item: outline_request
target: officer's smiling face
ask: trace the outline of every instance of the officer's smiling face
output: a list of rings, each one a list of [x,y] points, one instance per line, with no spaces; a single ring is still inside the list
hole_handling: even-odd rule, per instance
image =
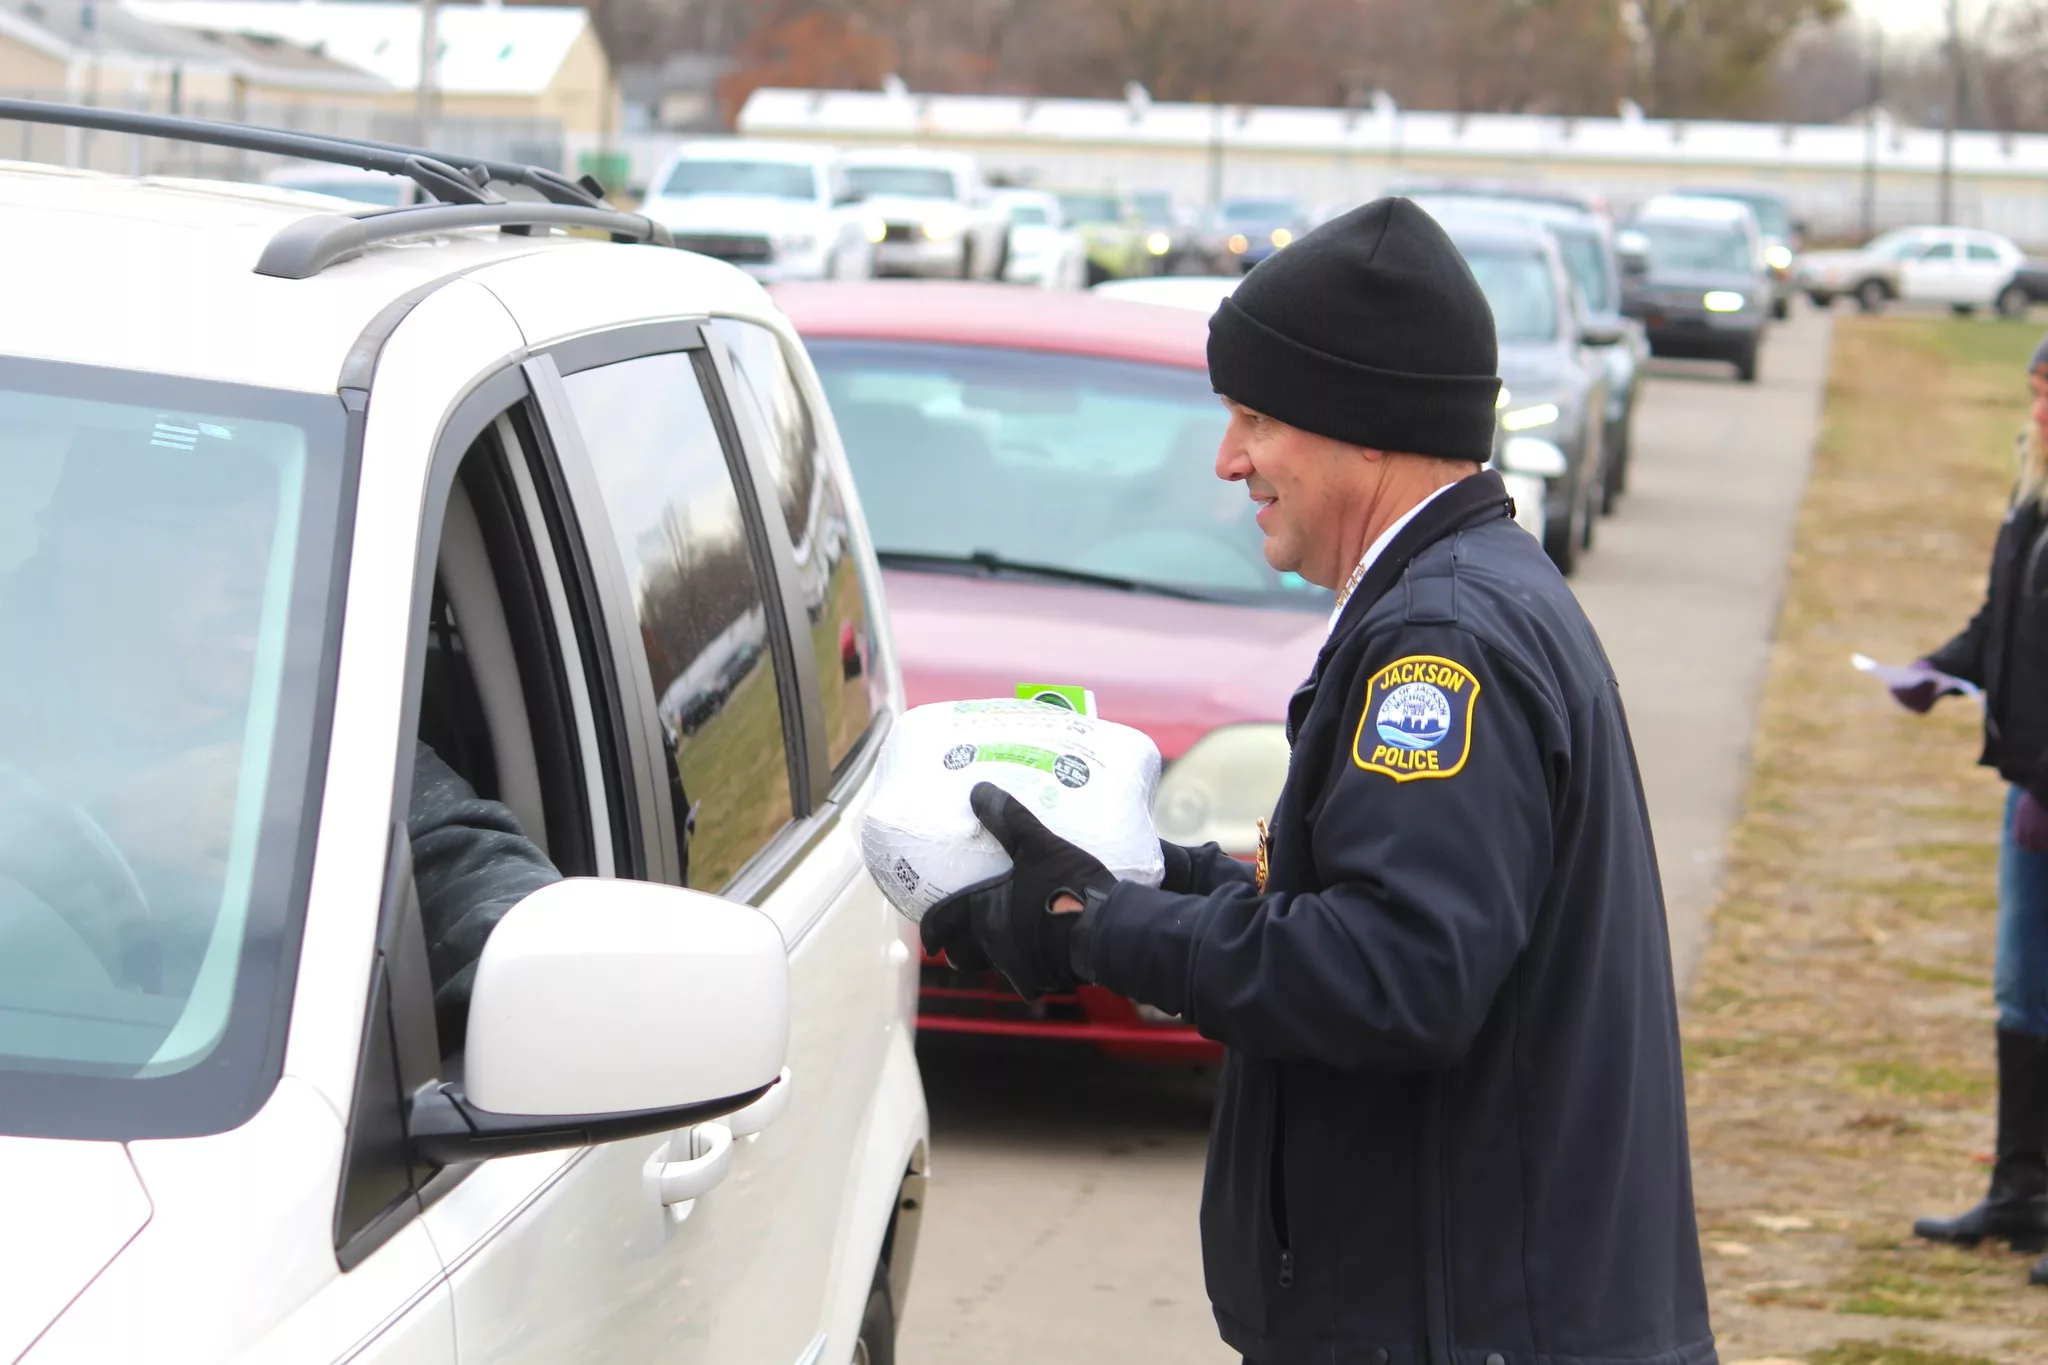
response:
[[[1321,586],[1335,588],[1349,575],[1353,565],[1344,561],[1344,522],[1347,511],[1368,504],[1380,466],[1362,457],[1359,448],[1292,426],[1225,398],[1229,419],[1214,468],[1218,478],[1243,482],[1258,509],[1256,519],[1265,537],[1263,552],[1268,564],[1279,572],[1294,572]]]

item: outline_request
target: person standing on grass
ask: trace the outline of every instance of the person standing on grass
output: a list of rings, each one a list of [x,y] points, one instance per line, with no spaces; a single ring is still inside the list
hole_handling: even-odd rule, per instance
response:
[[[1537,540],[1517,526],[1500,475],[1485,469],[1495,428],[1497,337],[1487,301],[1444,229],[1408,200],[1383,199],[1328,222],[1258,265],[1211,321],[1208,370],[1229,414],[1214,472],[1247,487],[1270,565],[1338,591],[1327,643],[1288,707],[1289,771],[1255,867],[1205,847],[1164,846],[1164,885],[1124,883],[991,783],[973,789],[973,810],[1014,859],[1010,871],[938,903],[922,918],[923,944],[963,968],[995,966],[1026,999],[1092,982],[1185,1019],[1227,1049],[1205,1180],[1201,1226],[1207,1288],[1222,1338],[1253,1365],[1711,1365],[1715,1360],[1693,1206],[1670,946],[1649,820],[1617,684],[1592,626]]]
[[[1998,867],[1998,914],[1994,985],[1997,1013],[1998,1098],[1995,1160],[1985,1200],[1956,1218],[1923,1218],[1913,1225],[1917,1236],[1966,1246],[1994,1238],[2026,1251],[2048,1250],[2048,336],[2044,336],[2030,359],[2031,414],[2021,438],[2021,466],[2014,496],[1995,543],[1985,601],[1965,628],[1924,662],[1985,689],[1983,763],[2009,782]],[[1942,693],[1936,680],[1893,689],[1898,702],[1916,713],[1926,713]],[[2048,1255],[2030,1271],[2030,1283],[2048,1286]]]

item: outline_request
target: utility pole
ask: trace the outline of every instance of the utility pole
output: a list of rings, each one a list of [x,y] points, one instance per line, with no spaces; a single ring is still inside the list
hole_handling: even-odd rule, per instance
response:
[[[1877,162],[1879,149],[1879,112],[1883,91],[1884,28],[1878,24],[1875,28],[1866,114],[1866,139],[1861,212],[1861,241],[1868,241],[1875,235]]]
[[[1207,199],[1209,208],[1214,211],[1222,197],[1224,114],[1224,107],[1219,92],[1212,90],[1211,107],[1211,126],[1208,150]]]
[[[1959,0],[1948,0],[1948,51],[1951,80],[1950,96],[1947,102],[1943,133],[1939,185],[1939,205],[1938,220],[1943,226],[1953,225],[1953,147],[1956,128],[1960,115],[1963,81],[1963,68]]]
[[[420,0],[421,30],[420,62],[416,106],[416,144],[425,147],[431,146],[436,115],[439,47],[438,28],[438,0]]]

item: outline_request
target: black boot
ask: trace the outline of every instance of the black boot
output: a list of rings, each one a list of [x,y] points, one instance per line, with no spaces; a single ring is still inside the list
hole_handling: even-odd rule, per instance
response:
[[[1997,1033],[1998,1088],[1996,1158],[1985,1200],[1956,1218],[1917,1220],[1913,1232],[1924,1239],[1969,1246],[1989,1238],[2006,1240],[2018,1251],[2048,1251],[2048,1114],[2048,1038],[2001,1029]],[[2048,1283],[2048,1257],[2035,1269],[2033,1283]]]

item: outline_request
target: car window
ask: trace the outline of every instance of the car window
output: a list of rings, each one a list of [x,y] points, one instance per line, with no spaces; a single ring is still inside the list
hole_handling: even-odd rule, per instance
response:
[[[1985,244],[1972,242],[1967,247],[1967,256],[1969,260],[1995,262],[2000,260],[2000,253],[1994,248]]]
[[[670,772],[686,886],[717,891],[790,819],[792,807],[784,734],[764,593],[748,525],[690,354],[666,353],[580,371],[563,379],[604,500],[636,615]]]
[[[1466,251],[1465,257],[1494,314],[1497,338],[1502,344],[1533,343],[1554,340],[1558,333],[1560,312],[1554,278],[1544,258],[1524,252],[1481,250]]]
[[[1057,575],[1095,575],[1118,587],[1212,600],[1328,611],[1330,593],[1268,566],[1253,508],[1242,487],[1216,479],[1212,463],[1227,420],[1202,370],[992,347],[820,339],[808,342],[846,448],[871,534],[887,568],[905,556],[951,560],[964,573],[988,563],[1039,566]]]
[[[1919,259],[1924,261],[1941,260],[1953,260],[1955,256],[1954,244],[1946,242],[1940,242],[1927,247],[1919,254]]]
[[[853,187],[865,195],[898,196],[920,198],[953,199],[958,196],[952,172],[937,168],[900,166],[854,166],[847,169],[847,177]]]
[[[1663,220],[1639,220],[1633,225],[1648,241],[1652,273],[1681,273],[1691,271],[1722,273],[1749,273],[1755,269],[1750,239],[1745,232],[1730,227]]]
[[[1588,309],[1595,312],[1608,312],[1614,310],[1613,281],[1603,241],[1596,230],[1554,224],[1550,231],[1557,242],[1567,270],[1584,295]]]
[[[1048,226],[1051,220],[1044,206],[1036,204],[1018,203],[1010,206],[1008,213],[1009,222],[1016,226]]]
[[[1234,224],[1255,224],[1279,221],[1292,221],[1299,216],[1299,208],[1292,201],[1268,199],[1225,200],[1220,206],[1219,213],[1224,222]]]
[[[660,188],[661,194],[678,197],[701,195],[743,196],[782,199],[809,200],[816,196],[815,170],[808,165],[769,161],[686,159],[678,162]]]
[[[767,327],[734,319],[717,319],[711,324],[723,339],[742,382],[740,400],[749,403],[769,438],[771,470],[794,552],[818,670],[830,762],[835,771],[852,755],[887,698],[879,671],[871,586],[865,582],[853,547],[846,499],[823,443],[816,419],[806,401],[778,336]]]
[[[1112,195],[1079,193],[1058,195],[1058,199],[1063,217],[1067,222],[1079,224],[1121,223],[1123,215],[1119,201]]]
[[[0,366],[0,721],[0,1131],[107,1137],[170,1136],[234,1126],[253,1108],[292,973],[289,926],[315,722],[339,484],[341,412],[335,401],[81,368],[9,361]]]

